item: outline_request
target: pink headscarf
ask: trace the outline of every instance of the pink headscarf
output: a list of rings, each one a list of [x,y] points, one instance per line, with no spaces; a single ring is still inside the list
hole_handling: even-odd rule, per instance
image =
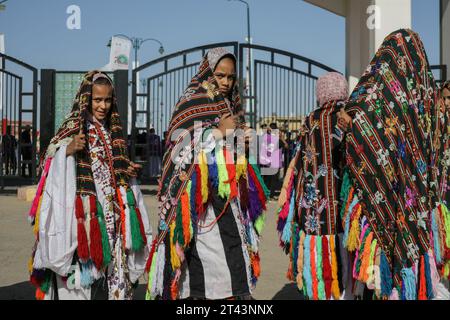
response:
[[[326,103],[335,100],[346,100],[348,97],[348,84],[344,76],[339,73],[335,72],[329,72],[324,75],[318,78],[316,86],[316,95],[319,107],[321,107]]]

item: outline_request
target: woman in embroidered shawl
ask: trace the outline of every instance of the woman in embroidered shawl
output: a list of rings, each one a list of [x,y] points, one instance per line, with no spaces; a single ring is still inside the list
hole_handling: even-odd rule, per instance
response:
[[[449,261],[450,227],[450,218],[448,210],[438,193],[439,184],[434,173],[436,147],[435,134],[437,123],[436,113],[438,93],[423,45],[418,35],[412,31],[401,29],[387,36],[351,95],[346,110],[354,120],[351,132],[347,136],[347,150],[346,161],[350,178],[343,197],[347,199],[342,218],[344,226],[344,246],[355,255],[352,273],[355,279],[373,290],[373,297],[377,299],[398,299],[411,300],[442,299],[448,294],[440,281],[439,268]],[[440,144],[448,140],[448,132],[441,131]]]
[[[93,283],[101,278],[106,278],[109,299],[131,299],[133,295],[133,287],[143,273],[152,237],[147,214],[139,188],[131,177],[135,175],[136,165],[130,162],[126,154],[126,146],[120,122],[112,80],[103,72],[93,71],[85,75],[76,97],[72,110],[50,143],[42,162],[42,174],[29,216],[36,235],[36,242],[30,264],[31,281],[37,288],[36,295],[37,299],[90,299],[94,296]]]
[[[450,201],[450,81],[446,81],[442,85],[439,91],[439,103],[436,109],[435,127],[434,141],[433,145],[435,153],[435,157],[432,162],[433,179],[437,182],[437,194],[438,204],[435,209],[435,214],[439,214],[443,218],[447,217],[447,223],[450,223],[450,216],[448,212]],[[450,235],[445,242],[443,238],[435,242],[435,247],[439,247],[442,249],[436,255],[438,266],[443,277],[450,281]]]
[[[160,208],[159,236],[154,240],[147,267],[149,275],[147,299],[217,299],[249,297],[259,275],[258,238],[262,227],[267,193],[254,161],[247,161],[244,153],[235,156],[233,138],[237,119],[242,112],[235,75],[236,69],[236,58],[224,49],[215,47],[206,54],[197,73],[177,103],[169,126],[163,170],[159,193]]]
[[[296,147],[296,153],[288,168],[280,195],[277,227],[280,237],[280,244],[289,255],[290,261],[287,275],[289,280],[295,282],[306,298],[317,300],[351,298],[351,277],[349,277],[349,261],[346,253],[340,244],[342,239],[342,227],[339,213],[341,209],[339,196],[342,180],[342,170],[344,157],[345,133],[350,123],[348,117],[342,109],[348,96],[348,87],[346,79],[340,73],[330,72],[318,78],[316,91],[318,107],[306,117],[301,137]]]

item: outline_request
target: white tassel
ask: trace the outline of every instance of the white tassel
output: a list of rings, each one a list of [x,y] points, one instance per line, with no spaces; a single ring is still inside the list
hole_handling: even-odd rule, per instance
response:
[[[151,290],[151,295],[154,297],[158,295],[162,297],[163,291],[164,268],[165,262],[165,246],[162,242],[158,248],[156,266],[156,271],[154,277],[154,279]]]

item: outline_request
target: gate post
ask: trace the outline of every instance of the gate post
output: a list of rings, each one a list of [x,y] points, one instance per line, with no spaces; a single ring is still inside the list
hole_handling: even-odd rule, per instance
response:
[[[48,146],[52,137],[53,137],[55,129],[55,82],[56,70],[52,69],[42,69],[41,72],[40,112],[40,156],[42,156],[42,153]]]
[[[123,130],[125,140],[127,141],[128,129],[128,70],[115,70],[114,73],[114,84],[116,96],[118,110]]]

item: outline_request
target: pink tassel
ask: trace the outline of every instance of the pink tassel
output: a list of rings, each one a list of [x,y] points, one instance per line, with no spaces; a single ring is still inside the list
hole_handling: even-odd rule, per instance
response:
[[[398,292],[396,288],[393,288],[392,292],[389,298],[389,300],[399,300],[399,297]]]
[[[437,291],[438,285],[440,282],[440,276],[436,265],[434,256],[432,250],[428,250],[430,269],[431,277],[433,292],[434,296],[437,296]]]
[[[288,216],[289,212],[291,196],[291,194],[293,186],[294,178],[294,174],[292,174],[290,178],[290,179],[286,193],[286,201],[284,204],[282,209],[279,214],[279,219],[281,219],[286,220]]]
[[[53,158],[48,158],[45,164],[43,173],[38,186],[35,198],[34,197],[33,202],[29,212],[29,218],[34,219],[36,215],[39,202],[39,200],[41,197],[46,180],[50,166],[52,159]]]

